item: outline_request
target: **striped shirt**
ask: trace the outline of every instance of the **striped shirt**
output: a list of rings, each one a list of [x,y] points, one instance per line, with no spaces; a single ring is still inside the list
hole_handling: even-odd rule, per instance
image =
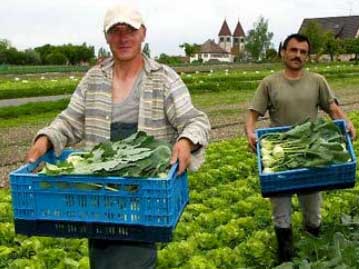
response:
[[[179,139],[184,137],[189,139],[195,144],[203,145],[200,149],[192,154],[190,170],[197,170],[204,160],[204,150],[208,143],[210,125],[206,114],[196,109],[192,104],[188,89],[175,71],[169,67],[144,56],[144,70],[145,74],[140,84],[139,93],[138,129],[148,134],[173,144]],[[111,133],[112,98],[112,84],[114,59],[110,58],[95,66],[88,71],[80,82],[72,96],[68,107],[62,112],[57,117],[49,126],[40,130],[34,139],[41,135],[46,135],[50,140],[54,148],[56,155],[60,155],[64,147],[83,141],[86,147],[90,147],[96,144],[110,139]]]

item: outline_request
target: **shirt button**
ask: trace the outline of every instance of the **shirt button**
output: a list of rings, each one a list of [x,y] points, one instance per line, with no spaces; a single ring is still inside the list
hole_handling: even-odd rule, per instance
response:
[[[109,120],[110,117],[108,115],[105,117],[107,121],[108,120]]]

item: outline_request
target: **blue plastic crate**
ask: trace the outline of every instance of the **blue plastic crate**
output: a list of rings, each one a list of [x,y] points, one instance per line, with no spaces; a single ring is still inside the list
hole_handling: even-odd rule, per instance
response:
[[[53,164],[57,159],[52,150],[35,163],[25,165],[10,173],[10,183],[14,215],[15,221],[54,221],[127,225],[136,225],[157,228],[169,228],[173,229],[176,225],[183,210],[188,202],[188,184],[187,173],[177,176],[177,164],[172,166],[166,178],[137,178],[86,176],[49,176],[32,173],[42,160]],[[91,191],[82,187],[87,187],[86,183],[94,183],[99,186]],[[58,159],[64,160],[72,151],[66,149]],[[110,191],[107,187],[118,189],[118,191]]]
[[[355,183],[356,162],[356,158],[350,137],[346,130],[346,125],[344,120],[334,120],[335,124],[339,127],[346,138],[347,144],[347,149],[351,157],[351,161],[346,163],[333,165],[321,168],[303,168],[271,173],[263,173],[263,168],[261,160],[261,152],[260,143],[257,143],[257,162],[259,174],[262,196],[267,197],[285,194],[313,191],[348,188],[354,187]],[[261,136],[267,133],[282,132],[289,130],[290,126],[284,127],[257,129],[256,132],[257,142]]]

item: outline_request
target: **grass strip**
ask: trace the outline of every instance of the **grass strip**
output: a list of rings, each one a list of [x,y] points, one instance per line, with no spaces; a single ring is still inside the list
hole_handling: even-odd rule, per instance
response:
[[[69,102],[69,99],[62,99],[58,101],[35,102],[33,103],[24,104],[19,106],[12,106],[0,108],[0,119],[1,121],[9,119],[15,119],[24,116],[34,116],[50,112],[57,112],[61,111],[66,108]]]

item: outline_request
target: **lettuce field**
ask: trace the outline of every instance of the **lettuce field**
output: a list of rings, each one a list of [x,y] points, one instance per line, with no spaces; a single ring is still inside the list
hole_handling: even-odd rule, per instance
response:
[[[166,244],[162,243],[158,244],[158,269],[172,269],[176,268],[189,269],[238,269],[243,268],[262,269],[269,268],[302,269],[359,268],[359,185],[352,189],[323,192],[322,214],[323,218],[322,232],[319,238],[314,238],[303,231],[301,213],[297,198],[293,198],[293,211],[292,215],[296,256],[292,263],[278,265],[276,261],[276,241],[271,218],[271,209],[269,200],[261,197],[255,155],[248,150],[247,142],[242,132],[244,115],[249,100],[259,80],[272,71],[267,69],[255,71],[221,71],[202,74],[182,74],[192,93],[194,104],[208,114],[212,125],[212,141],[209,146],[205,163],[198,172],[189,175],[190,192],[190,202],[186,208],[174,232],[173,242]],[[19,269],[83,269],[88,268],[88,258],[87,239],[64,239],[45,237],[28,237],[15,234],[12,218],[11,198],[7,185],[7,173],[21,164],[26,151],[35,132],[50,121],[59,107],[54,105],[54,113],[26,115],[26,111],[13,118],[8,113],[0,130],[3,139],[2,143],[3,151],[0,155],[2,188],[0,192],[0,268]],[[347,65],[343,67],[347,72],[336,66],[318,66],[318,70],[325,74],[343,104],[343,108],[348,114],[357,128],[359,127],[358,91],[359,81],[359,67]],[[359,152],[359,143],[355,141],[354,146],[357,156]],[[32,104],[36,107],[42,104]],[[2,88],[0,79],[0,92]]]

